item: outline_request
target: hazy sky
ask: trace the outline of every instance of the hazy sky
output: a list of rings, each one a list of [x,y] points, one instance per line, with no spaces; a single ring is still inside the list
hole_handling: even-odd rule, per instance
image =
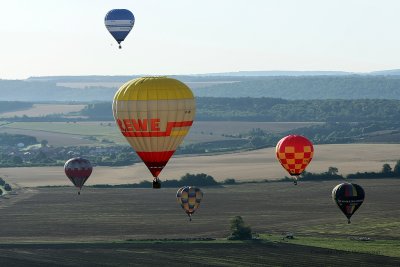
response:
[[[24,0],[0,0],[0,78],[26,78],[30,76],[59,75],[74,75],[177,74],[204,73],[248,70],[324,70],[367,71],[400,68],[400,0],[168,0]],[[104,15],[112,8],[129,8],[137,18],[134,28],[123,44],[123,49],[119,50],[117,45],[104,26]]]

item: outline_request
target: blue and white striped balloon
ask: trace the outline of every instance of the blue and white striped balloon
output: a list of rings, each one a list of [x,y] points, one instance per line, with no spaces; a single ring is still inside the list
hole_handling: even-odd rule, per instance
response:
[[[105,25],[107,29],[118,43],[121,49],[121,42],[125,40],[126,37],[134,26],[135,19],[133,13],[126,9],[113,9],[106,14],[105,19]]]

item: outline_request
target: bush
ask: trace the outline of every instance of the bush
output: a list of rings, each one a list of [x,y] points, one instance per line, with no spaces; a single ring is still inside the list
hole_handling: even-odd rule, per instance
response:
[[[400,161],[399,159],[396,163],[394,168],[393,171],[396,175],[399,175],[400,173]]]
[[[211,176],[203,173],[199,174],[191,174],[187,173],[186,175],[182,176],[180,180],[180,184],[184,185],[203,186],[213,186],[218,185],[218,182],[215,181],[214,177]]]
[[[6,183],[4,186],[4,189],[7,191],[12,191],[12,186],[11,188],[10,184]]]
[[[229,237],[227,238],[230,240],[251,240],[252,238],[252,232],[250,227],[245,225],[243,220],[241,216],[237,216],[233,218],[232,218],[230,222],[230,227],[231,233]]]
[[[236,180],[232,178],[227,178],[229,179],[225,179],[223,183],[227,185],[231,185],[236,184]]]

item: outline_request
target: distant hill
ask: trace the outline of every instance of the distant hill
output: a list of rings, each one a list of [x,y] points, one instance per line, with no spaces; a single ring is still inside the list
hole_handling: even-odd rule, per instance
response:
[[[300,99],[400,99],[400,76],[370,76],[353,75],[349,76],[309,76],[291,77],[287,76],[275,77],[260,77],[256,79],[248,80],[227,84],[217,84],[194,90],[196,96],[203,97],[266,97],[289,99],[293,100]]]
[[[198,74],[195,76],[219,76],[242,77],[251,77],[258,76],[256,77],[267,76],[332,76],[347,75],[351,75],[356,74],[351,72],[335,71],[239,71],[237,72],[228,72],[216,73]]]
[[[380,71],[370,72],[369,75],[389,75],[387,76],[394,75],[400,75],[400,69],[397,69],[393,70],[386,70]]]
[[[277,72],[271,71],[226,73],[188,76],[170,76],[188,84],[193,90],[196,96],[203,97],[251,97],[255,98],[262,97],[278,98],[294,100],[301,99],[400,99],[400,70],[389,70],[360,75],[343,72]],[[0,80],[0,101],[28,101],[32,102],[45,101],[111,101],[118,87],[125,82],[139,76],[63,76],[31,77],[25,80]]]

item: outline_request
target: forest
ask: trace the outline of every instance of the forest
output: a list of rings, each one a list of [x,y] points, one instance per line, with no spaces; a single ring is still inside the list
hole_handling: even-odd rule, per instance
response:
[[[398,121],[400,118],[400,100],[367,99],[347,100],[287,100],[276,98],[225,98],[197,97],[196,102],[197,106],[196,119],[207,121],[229,120],[234,121],[249,121],[282,122],[286,121],[293,122],[297,121],[304,122],[361,122]],[[103,102],[99,103],[89,104],[80,114],[84,116],[88,116],[92,120],[113,120],[111,102]]]

